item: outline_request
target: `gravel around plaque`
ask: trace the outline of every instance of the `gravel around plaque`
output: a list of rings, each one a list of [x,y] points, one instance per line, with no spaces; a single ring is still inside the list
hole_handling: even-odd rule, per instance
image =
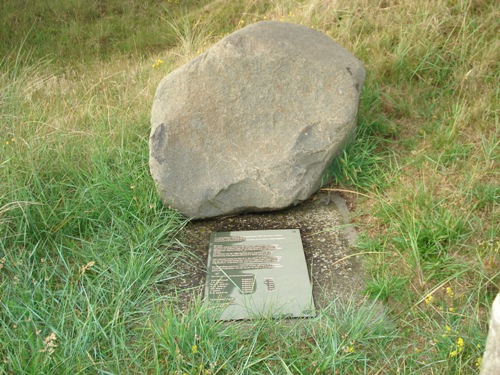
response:
[[[313,295],[317,309],[323,308],[336,298],[345,299],[361,297],[364,286],[365,275],[361,260],[354,249],[355,231],[348,221],[349,213],[344,200],[337,193],[319,192],[298,206],[277,212],[259,213],[192,222],[188,223],[179,238],[180,244],[170,251],[190,252],[189,261],[177,263],[176,268],[178,276],[170,281],[167,289],[178,297],[179,307],[183,310],[196,298],[203,296],[207,265],[208,248],[211,232],[218,231],[265,230],[274,229],[300,229],[308,270],[313,282]]]

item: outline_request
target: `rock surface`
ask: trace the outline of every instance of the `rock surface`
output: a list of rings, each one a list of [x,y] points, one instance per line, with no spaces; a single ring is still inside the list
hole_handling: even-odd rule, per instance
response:
[[[303,26],[277,22],[265,21],[250,25],[224,38],[204,53],[165,77],[158,86],[152,107],[150,146],[150,169],[163,202],[173,206],[190,218],[205,218],[251,211],[264,211],[281,209],[306,199],[319,188],[326,169],[333,157],[340,152],[355,128],[359,97],[365,75],[364,66],[352,54],[321,33]]]
[[[487,341],[480,374],[483,375],[496,375],[500,374],[500,292],[494,300],[491,311],[491,317]]]

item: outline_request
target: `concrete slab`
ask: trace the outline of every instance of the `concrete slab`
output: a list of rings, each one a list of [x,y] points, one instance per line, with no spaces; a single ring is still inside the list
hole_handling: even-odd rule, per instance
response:
[[[176,291],[181,308],[185,308],[195,296],[202,296],[205,283],[210,236],[212,232],[281,229],[300,229],[307,267],[313,282],[313,294],[316,308],[322,308],[336,298],[347,300],[360,297],[364,288],[365,273],[361,261],[353,248],[355,241],[355,229],[349,222],[349,213],[343,198],[335,192],[319,192],[306,201],[299,205],[282,211],[251,214],[192,222],[188,224],[179,239],[181,243],[171,251],[190,252],[190,259],[186,262],[180,262],[175,266],[179,276],[169,282],[165,287]]]

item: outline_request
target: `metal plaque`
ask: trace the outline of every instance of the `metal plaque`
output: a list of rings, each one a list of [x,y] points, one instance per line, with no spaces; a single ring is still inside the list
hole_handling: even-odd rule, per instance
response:
[[[238,231],[226,232],[212,232],[209,246],[207,279],[205,289],[205,300],[208,304],[221,310],[220,320],[247,319],[262,317],[310,317],[316,315],[312,294],[312,287],[307,268],[299,229],[288,229],[286,230]]]

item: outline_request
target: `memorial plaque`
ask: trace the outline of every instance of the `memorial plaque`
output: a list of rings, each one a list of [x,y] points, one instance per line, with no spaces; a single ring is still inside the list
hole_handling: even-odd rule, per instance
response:
[[[299,229],[284,230],[215,232],[211,233],[208,258],[208,271],[205,292],[205,300],[208,305],[221,308],[220,320],[246,319],[262,317],[310,317],[316,315],[312,294],[312,288],[307,269]]]

